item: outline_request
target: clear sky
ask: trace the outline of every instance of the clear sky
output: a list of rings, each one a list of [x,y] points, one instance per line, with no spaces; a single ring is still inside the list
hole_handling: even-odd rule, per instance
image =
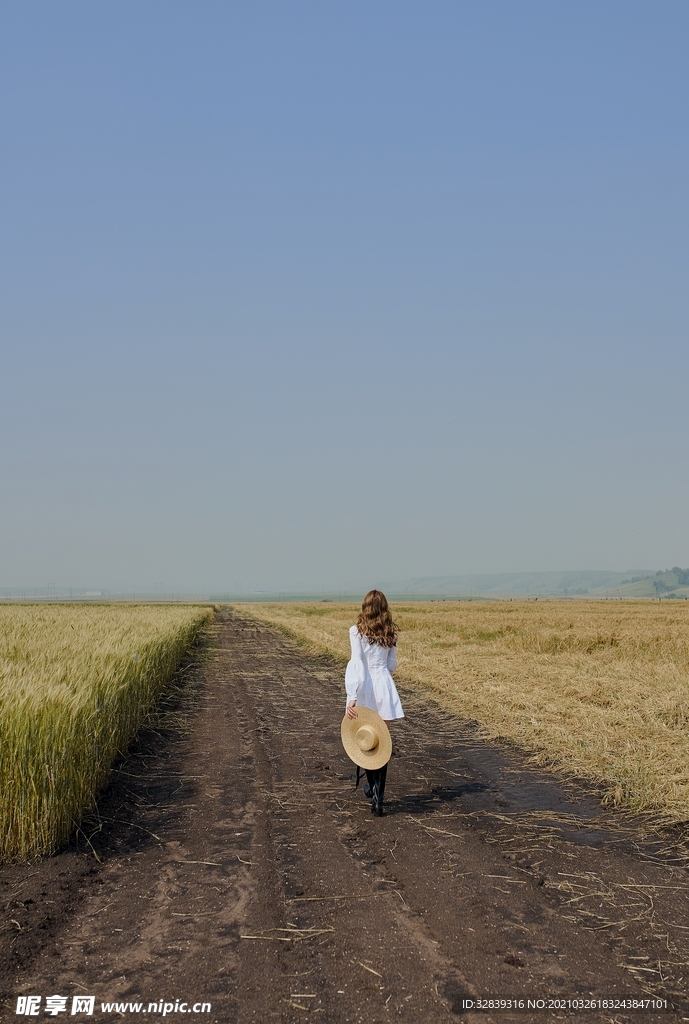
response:
[[[0,19],[0,381],[0,587],[55,586],[208,590],[367,587],[381,580],[472,572],[689,565],[689,224],[689,5],[683,0],[570,1],[297,0],[89,2],[17,0],[3,4]]]

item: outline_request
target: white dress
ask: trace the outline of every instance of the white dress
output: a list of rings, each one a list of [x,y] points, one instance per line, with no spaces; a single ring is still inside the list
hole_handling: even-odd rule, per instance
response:
[[[345,676],[345,683],[348,703],[354,699],[358,704],[374,709],[386,721],[404,718],[404,714],[391,672],[397,665],[397,650],[395,646],[388,648],[376,643],[369,643],[367,639],[359,634],[356,626],[352,626],[349,631],[351,648],[351,658],[347,665]]]

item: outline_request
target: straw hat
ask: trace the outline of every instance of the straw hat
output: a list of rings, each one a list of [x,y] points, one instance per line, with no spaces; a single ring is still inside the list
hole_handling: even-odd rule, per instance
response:
[[[344,716],[341,726],[341,738],[346,752],[353,762],[364,769],[374,770],[383,767],[390,760],[392,749],[392,741],[387,725],[377,712],[365,706],[356,706],[357,716],[354,720]]]

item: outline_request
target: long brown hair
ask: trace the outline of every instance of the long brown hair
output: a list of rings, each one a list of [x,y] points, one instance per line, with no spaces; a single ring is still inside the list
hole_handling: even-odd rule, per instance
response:
[[[382,646],[390,648],[396,645],[399,629],[393,621],[385,595],[380,590],[371,590],[366,595],[363,601],[357,624],[358,633],[366,638],[369,643],[376,643]]]

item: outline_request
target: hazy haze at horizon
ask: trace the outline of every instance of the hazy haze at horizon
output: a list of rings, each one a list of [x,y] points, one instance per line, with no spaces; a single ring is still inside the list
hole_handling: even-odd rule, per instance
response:
[[[254,3],[26,4],[4,7],[0,45],[3,224],[0,287],[2,477],[0,587],[60,586],[200,591],[342,589],[378,581],[476,573],[689,566],[687,444],[689,440],[687,52],[689,9],[685,3],[610,2],[604,5],[397,3]]]

